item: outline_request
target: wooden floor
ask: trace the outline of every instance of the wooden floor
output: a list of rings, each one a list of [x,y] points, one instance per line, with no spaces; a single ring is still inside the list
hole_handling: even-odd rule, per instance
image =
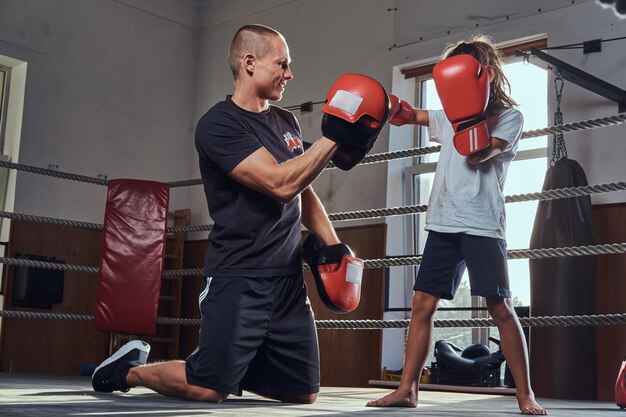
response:
[[[143,388],[136,388],[125,394],[118,393],[108,394],[96,393],[92,391],[89,377],[59,377],[4,373],[0,373],[0,417],[112,416],[161,416],[165,417],[230,416],[367,416],[438,416],[488,417],[511,416],[519,414],[515,397],[510,396],[427,391],[420,392],[420,404],[418,409],[377,409],[363,407],[366,402],[388,393],[390,389],[374,388],[323,388],[317,402],[312,405],[291,405],[274,402],[246,393],[241,397],[234,397],[221,404],[191,403],[164,397]],[[623,415],[615,404],[598,402],[549,400],[545,399],[540,402],[549,409],[549,416],[578,417],[608,416],[610,412],[616,416]]]

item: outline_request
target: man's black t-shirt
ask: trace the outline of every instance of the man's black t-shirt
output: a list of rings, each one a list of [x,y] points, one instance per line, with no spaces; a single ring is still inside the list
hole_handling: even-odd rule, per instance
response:
[[[195,133],[195,142],[199,157],[200,169],[210,214],[215,223],[209,235],[210,245],[205,258],[204,272],[206,276],[254,276],[263,277],[293,274],[301,271],[300,248],[301,235],[300,228],[300,196],[289,203],[283,204],[266,195],[249,188],[237,182],[228,175],[240,162],[261,147],[265,147],[280,164],[303,153],[299,124],[293,114],[276,106],[270,106],[269,110],[259,113],[249,112],[237,106],[230,97],[211,108],[199,121]]]

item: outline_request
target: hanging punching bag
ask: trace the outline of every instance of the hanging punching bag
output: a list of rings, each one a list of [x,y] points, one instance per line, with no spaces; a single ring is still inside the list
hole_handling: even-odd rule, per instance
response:
[[[540,397],[587,400],[595,400],[597,396],[596,371],[596,329],[592,326],[571,326],[567,327],[532,327],[530,334],[530,357],[532,384],[536,395]],[[568,256],[529,260],[531,288],[531,316],[591,315],[596,313],[596,258],[592,256]],[[594,245],[594,234],[590,196],[543,201],[539,202],[530,245],[531,249],[589,245]],[[588,185],[585,173],[579,163],[565,157],[555,162],[547,171],[543,190],[582,186]]]

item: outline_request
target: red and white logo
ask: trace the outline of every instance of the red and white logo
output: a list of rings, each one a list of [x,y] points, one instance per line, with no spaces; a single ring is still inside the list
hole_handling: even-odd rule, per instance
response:
[[[288,147],[291,152],[298,148],[302,149],[302,143],[299,137],[289,132],[288,132],[283,135],[283,138]]]

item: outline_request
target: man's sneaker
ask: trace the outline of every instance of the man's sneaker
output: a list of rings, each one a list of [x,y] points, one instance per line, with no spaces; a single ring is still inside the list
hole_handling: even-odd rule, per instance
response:
[[[111,356],[100,364],[95,370],[92,376],[92,386],[95,391],[102,392],[112,392],[118,390],[126,393],[130,388],[126,382],[126,377],[130,368],[145,364],[147,360],[150,349],[150,344],[139,340],[134,340],[127,343]]]

